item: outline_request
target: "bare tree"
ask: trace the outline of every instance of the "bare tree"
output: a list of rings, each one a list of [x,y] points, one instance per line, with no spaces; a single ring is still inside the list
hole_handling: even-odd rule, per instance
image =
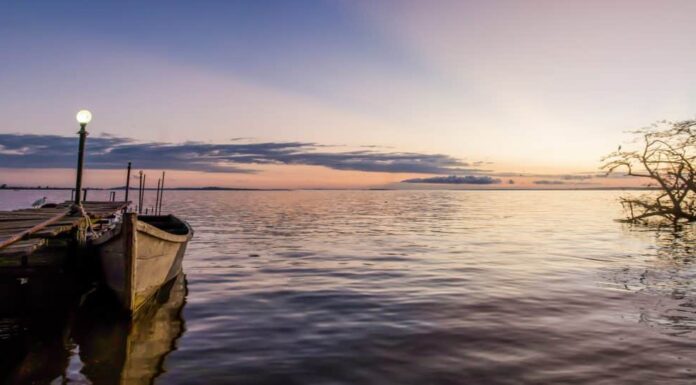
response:
[[[649,127],[634,132],[637,136],[633,149],[623,150],[621,146],[603,159],[603,168],[608,173],[622,171],[628,175],[648,179],[648,186],[656,189],[640,196],[623,196],[621,202],[627,214],[627,220],[631,222],[649,222],[655,220],[669,220],[675,225],[680,221],[696,221],[696,119],[678,122],[658,122]]]

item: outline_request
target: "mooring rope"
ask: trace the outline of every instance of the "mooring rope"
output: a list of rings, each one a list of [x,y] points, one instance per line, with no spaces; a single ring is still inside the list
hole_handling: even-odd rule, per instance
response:
[[[77,240],[80,245],[84,245],[87,243],[87,239],[88,235],[93,235],[97,234],[93,231],[91,219],[89,215],[85,210],[81,202],[80,204],[76,205],[73,204],[73,210],[79,211],[80,216],[84,218],[84,225],[80,225],[78,228]]]

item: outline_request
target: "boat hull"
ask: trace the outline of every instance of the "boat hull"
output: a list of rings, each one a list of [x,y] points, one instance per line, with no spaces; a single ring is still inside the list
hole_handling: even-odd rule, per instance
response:
[[[178,222],[182,227],[175,234],[139,219],[136,213],[129,213],[124,215],[123,222],[117,235],[98,247],[103,280],[115,294],[125,309],[133,314],[152,297],[156,294],[160,287],[178,275],[181,271],[182,262],[188,241],[192,238],[193,232],[187,223],[172,216],[160,217],[147,217],[151,222],[155,218],[167,219]]]

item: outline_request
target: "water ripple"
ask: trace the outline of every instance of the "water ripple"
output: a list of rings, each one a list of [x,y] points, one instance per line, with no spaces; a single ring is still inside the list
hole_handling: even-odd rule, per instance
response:
[[[516,192],[418,191],[299,191],[295,192],[168,192],[164,207],[188,219],[196,230],[185,260],[189,292],[183,314],[187,329],[164,363],[160,383],[317,384],[690,384],[696,381],[692,363],[696,360],[696,264],[693,256],[696,230],[689,228],[677,232],[635,228],[613,221],[620,216],[617,191],[520,191]],[[26,194],[19,198],[29,202],[36,197]]]

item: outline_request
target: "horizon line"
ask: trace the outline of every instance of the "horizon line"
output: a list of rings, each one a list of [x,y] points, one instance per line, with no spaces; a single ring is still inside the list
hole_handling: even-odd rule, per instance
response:
[[[460,188],[439,188],[435,187],[431,188],[387,188],[383,187],[347,188],[339,188],[331,187],[323,188],[319,187],[313,188],[254,188],[232,187],[213,186],[197,187],[167,187],[162,190],[167,191],[628,191],[643,191],[656,190],[656,187],[637,187],[633,186],[619,187],[614,186],[610,187],[542,187],[537,188],[529,187],[515,187],[503,188],[499,187]],[[15,186],[8,186],[0,188],[0,191],[46,190],[59,191],[73,191],[75,188],[68,187],[46,186],[47,187]],[[125,190],[125,186],[119,186],[115,187],[86,187],[82,190],[102,191]],[[147,188],[143,189],[147,191],[156,191],[158,188]],[[131,186],[130,190],[137,190],[139,189]]]

